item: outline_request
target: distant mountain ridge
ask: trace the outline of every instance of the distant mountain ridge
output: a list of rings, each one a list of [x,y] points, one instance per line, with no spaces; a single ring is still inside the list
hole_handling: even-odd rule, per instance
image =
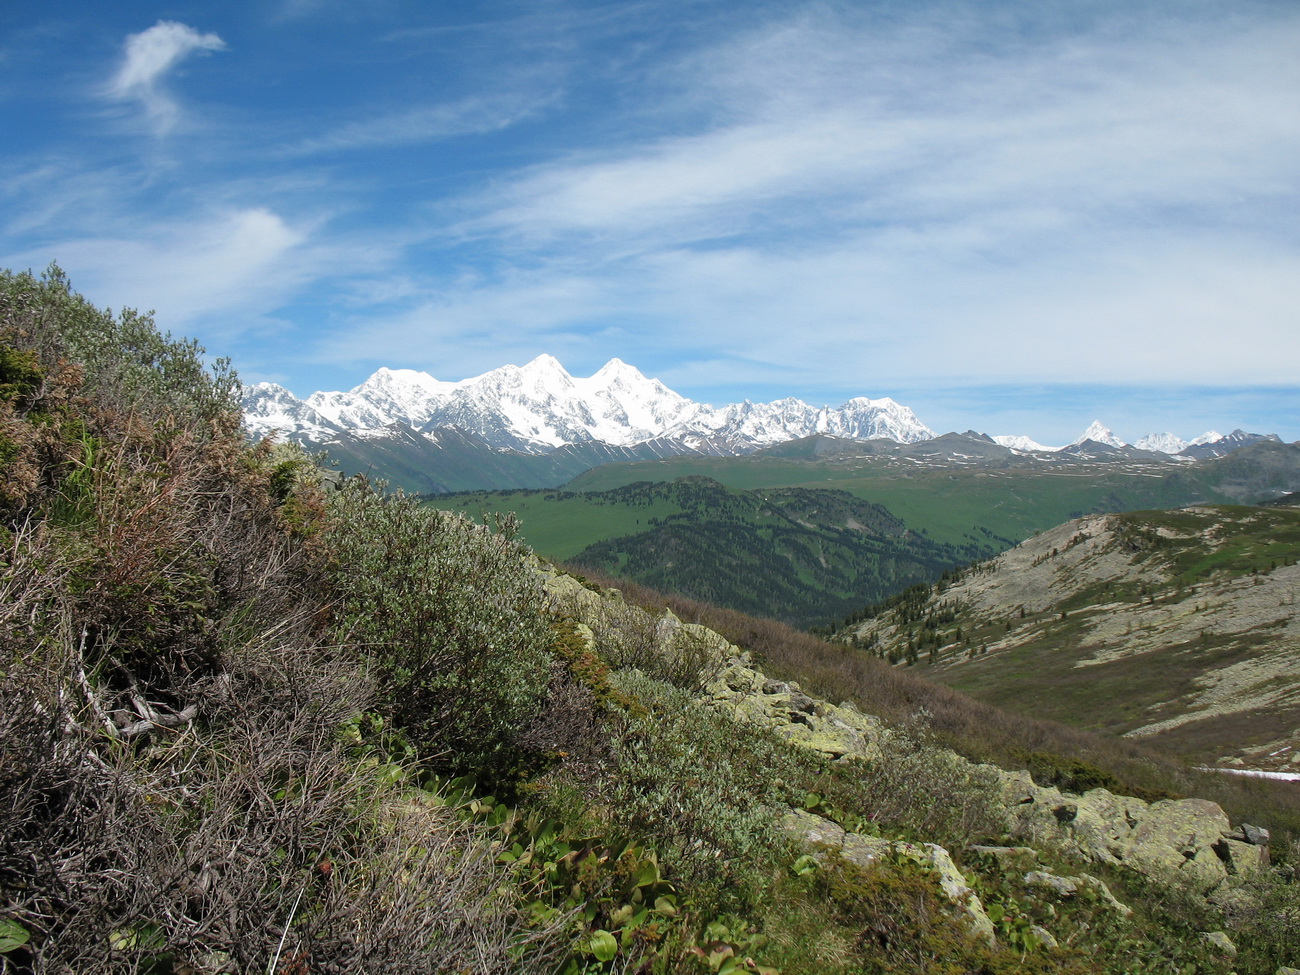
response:
[[[1169,432],[1150,434],[1142,437],[1132,444],[1126,443],[1098,420],[1094,420],[1085,432],[1065,446],[1055,447],[1044,445],[1024,436],[1014,435],[1000,435],[990,438],[998,444],[1021,453],[1064,453],[1068,454],[1127,453],[1162,454],[1186,460],[1201,460],[1221,456],[1239,447],[1264,440],[1281,442],[1278,436],[1249,433],[1238,429],[1227,435],[1209,431],[1189,441]]]
[[[254,436],[277,434],[328,452],[346,472],[373,472],[406,488],[428,493],[477,488],[556,486],[598,464],[686,455],[737,456],[815,438],[922,450],[927,463],[965,463],[991,451],[1013,458],[1054,461],[1207,459],[1259,440],[1278,438],[1236,431],[1225,438],[1211,432],[1189,442],[1169,433],[1147,436],[1130,446],[1097,421],[1068,446],[1050,448],[1023,436],[937,435],[908,408],[889,398],[855,397],[837,407],[816,407],[793,397],[762,404],[746,401],[717,408],[690,400],[617,358],[589,377],[572,377],[554,356],[542,355],[522,366],[506,365],[470,379],[444,382],[418,370],[382,368],[351,391],[315,392],[303,400],[273,382],[247,386],[243,401],[247,429]]]
[[[262,383],[249,387],[245,399],[247,425],[255,435],[278,430],[291,437],[323,444],[341,433],[365,437],[384,436],[395,422],[424,433],[452,426],[494,447],[542,454],[570,444],[597,442],[623,447],[654,441],[677,441],[685,452],[736,453],[819,433],[853,439],[888,439],[909,443],[935,436],[908,408],[890,399],[853,398],[837,408],[815,407],[791,397],[770,403],[745,402],[717,408],[689,400],[616,358],[589,378],[572,377],[554,357],[543,355],[522,366],[507,365],[466,381],[442,382],[418,370],[380,369],[364,383],[347,392],[317,392],[303,400],[276,384]]]

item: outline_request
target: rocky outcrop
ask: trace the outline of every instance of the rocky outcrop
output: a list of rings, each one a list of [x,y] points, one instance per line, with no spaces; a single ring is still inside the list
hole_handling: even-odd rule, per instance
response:
[[[881,757],[878,739],[885,731],[879,720],[859,711],[849,703],[837,706],[807,695],[797,683],[772,680],[746,664],[747,658],[738,657],[732,659],[701,692],[704,705],[730,714],[737,721],[769,728],[788,741],[812,749],[837,760],[853,758],[871,760]]]
[[[1234,828],[1219,805],[1203,799],[1147,801],[1098,788],[1079,795],[1035,784],[1028,772],[985,768],[1000,784],[1007,815],[1006,834],[1030,845],[1022,847],[983,847],[975,851],[1016,863],[1022,873],[1034,864],[1033,846],[1049,845],[1065,853],[1158,879],[1180,881],[1203,894],[1224,886],[1227,879],[1249,875],[1268,864],[1268,831],[1250,825]],[[891,732],[879,720],[847,703],[836,706],[806,693],[798,684],[771,679],[754,666],[750,655],[708,628],[682,621],[669,612],[653,614],[627,604],[617,590],[595,590],[552,570],[542,569],[545,584],[561,607],[588,625],[581,632],[594,642],[618,642],[623,629],[652,642],[663,658],[699,668],[698,701],[704,706],[728,714],[736,721],[766,728],[793,744],[816,751],[833,761],[884,761]],[[792,813],[805,839],[839,849],[846,858],[875,859],[887,848],[897,854],[902,848],[893,841],[847,834],[833,823],[807,813]],[[953,880],[960,876],[942,847],[903,845],[919,858],[932,858],[939,873]],[[1085,886],[1105,885],[1091,877],[1056,878]],[[967,763],[957,754],[943,750],[942,758],[957,767]],[[1106,889],[1100,899],[1113,901]]]
[[[1077,796],[1034,784],[1028,772],[1003,773],[1004,796],[1016,822],[1016,831],[1032,841],[1060,844],[1094,861],[1130,868],[1148,876],[1179,879],[1205,893],[1233,875],[1247,875],[1267,864],[1267,847],[1247,842],[1245,829],[1233,829],[1226,814],[1216,803],[1200,799],[1161,800],[1150,804],[1135,797],[1119,796],[1099,787]]]
[[[995,929],[978,896],[971,888],[946,849],[935,844],[919,844],[848,832],[831,821],[804,810],[793,810],[781,820],[785,830],[813,849],[816,856],[832,853],[855,865],[865,867],[880,862],[893,862],[901,858],[912,862],[932,873],[939,887],[973,935],[992,943],[995,939]]]
[[[1131,909],[1116,899],[1104,881],[1086,874],[1074,876],[1062,876],[1041,870],[1027,872],[1022,879],[1027,889],[1046,893],[1059,900],[1070,900],[1083,896],[1091,896],[1121,915],[1127,916],[1133,913]]]

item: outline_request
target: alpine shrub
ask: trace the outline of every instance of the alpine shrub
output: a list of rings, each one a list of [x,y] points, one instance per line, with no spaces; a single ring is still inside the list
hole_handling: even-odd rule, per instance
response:
[[[530,723],[546,692],[552,657],[549,652],[554,636],[544,594],[508,524],[495,533],[462,517],[424,507],[414,498],[380,495],[360,479],[348,482],[333,500],[335,564],[330,571],[336,591],[335,625],[339,640],[356,646],[376,679],[384,706],[424,755],[440,756],[449,767],[464,770],[509,764],[516,734]]]

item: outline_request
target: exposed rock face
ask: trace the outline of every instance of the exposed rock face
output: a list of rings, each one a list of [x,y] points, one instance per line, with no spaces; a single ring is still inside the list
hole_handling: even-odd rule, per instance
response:
[[[1072,899],[1085,892],[1089,892],[1119,914],[1126,916],[1132,913],[1131,909],[1117,900],[1103,880],[1085,874],[1076,876],[1060,876],[1044,871],[1029,871],[1023,878],[1026,887],[1032,890],[1044,891],[1061,900]]]
[[[868,866],[881,859],[890,860],[901,856],[931,871],[944,894],[973,934],[992,943],[995,939],[995,929],[978,896],[969,886],[947,850],[935,844],[918,844],[847,832],[834,823],[804,810],[792,810],[782,821],[783,828],[817,851],[830,850],[849,862],[861,866]]]
[[[702,700],[708,706],[730,714],[738,721],[770,728],[790,742],[818,751],[834,759],[877,759],[881,755],[877,740],[884,730],[878,719],[860,712],[850,705],[837,706],[813,698],[803,692],[798,684],[770,680],[738,658],[733,658],[712,682],[703,687]]]
[[[1209,891],[1230,875],[1248,874],[1266,864],[1266,848],[1247,843],[1242,832],[1233,830],[1226,814],[1216,803],[1200,799],[1163,800],[1151,803],[1133,797],[1117,796],[1102,788],[1077,796],[1034,784],[1028,772],[1004,773],[1004,795],[1017,821],[1018,833],[1034,840],[1053,842],[1071,847],[1090,859],[1114,865],[1123,865],[1149,876],[1181,878],[1202,892]]]
[[[979,687],[996,701],[1011,702],[1025,672],[1048,674],[1054,667],[1093,668],[1098,681],[1114,682],[1115,696],[1129,707],[1109,710],[1098,726],[1156,742],[1196,741],[1197,760],[1206,764],[1232,763],[1234,755],[1249,768],[1278,771],[1289,765],[1298,733],[1289,722],[1250,746],[1208,730],[1229,714],[1270,727],[1266,714],[1285,715],[1294,702],[1300,670],[1300,616],[1295,611],[1295,594],[1300,588],[1300,568],[1285,542],[1270,553],[1272,568],[1251,570],[1239,549],[1243,538],[1253,539],[1251,551],[1267,551],[1271,537],[1286,538],[1297,521],[1295,510],[1199,506],[1158,513],[1089,515],[1038,534],[943,587],[936,587],[916,617],[947,611],[954,624],[931,656],[933,678],[958,687]],[[841,635],[901,659],[914,627],[893,611],[852,625]],[[1122,662],[1141,655],[1150,666],[1182,670],[1195,675],[1177,693],[1143,692],[1120,677]],[[1050,706],[1025,706],[1023,713],[1058,720],[1085,707],[1088,694],[1067,688],[1062,680],[1060,697],[1050,696]],[[1185,578],[1182,570],[1197,557],[1222,568]],[[979,654],[956,633],[981,634]],[[1206,654],[1207,647],[1237,647],[1240,653]],[[1009,664],[1010,654],[1026,665]]]
[[[1234,829],[1220,806],[1204,799],[1146,801],[1095,788],[1079,796],[1035,784],[1027,771],[1008,772],[989,766],[987,770],[1001,782],[1009,835],[1030,844],[1023,847],[978,847],[971,851],[991,856],[1007,870],[1025,870],[1037,861],[1033,847],[1047,844],[1092,861],[1125,868],[1156,879],[1183,881],[1201,893],[1226,891],[1226,879],[1255,872],[1268,864],[1268,831],[1248,825]],[[671,660],[690,652],[704,674],[697,697],[701,704],[729,715],[736,721],[766,727],[793,744],[817,751],[835,761],[886,761],[883,746],[893,733],[878,720],[848,704],[833,705],[807,694],[796,683],[773,680],[754,667],[750,655],[707,628],[681,621],[668,612],[654,615],[627,604],[616,590],[594,591],[567,576],[542,568],[546,586],[560,606],[587,624],[579,631],[594,641],[592,630],[626,625],[641,634],[652,634],[660,652]],[[982,932],[989,921],[945,850],[932,844],[910,844],[847,833],[833,822],[800,810],[786,816],[785,825],[808,843],[828,846],[853,862],[870,862],[885,853],[903,854],[935,870],[951,899],[968,907],[972,926]],[[1051,886],[1058,896],[1072,896],[1088,886],[1121,913],[1127,912],[1101,881],[1088,876],[1060,877],[1031,869],[1025,876],[1027,885]],[[943,752],[943,759],[961,767],[967,762],[953,752]]]

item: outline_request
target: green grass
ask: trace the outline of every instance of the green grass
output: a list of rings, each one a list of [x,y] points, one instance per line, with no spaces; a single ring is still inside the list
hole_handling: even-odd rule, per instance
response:
[[[843,489],[862,499],[882,504],[913,528],[940,542],[958,543],[976,537],[996,536],[1008,545],[1085,513],[1159,507],[1225,499],[1211,484],[1180,471],[1153,477],[1151,470],[1117,469],[1117,465],[1080,465],[1067,470],[1041,471],[1033,469],[949,469],[901,468],[861,459],[844,462],[795,460],[769,457],[713,458],[690,457],[600,467],[575,478],[565,489],[577,491],[603,491],[640,480],[668,480],[684,476],[707,476],[733,488],[812,487]]]
[[[1149,557],[1157,557],[1169,563],[1174,582],[1187,583],[1199,581],[1216,573],[1234,576],[1271,571],[1279,566],[1294,563],[1300,556],[1300,511],[1292,508],[1270,508],[1221,505],[1190,510],[1134,512],[1120,519],[1134,543],[1146,546]]]
[[[1046,628],[1038,639],[1006,651],[976,659],[951,670],[934,671],[933,676],[956,689],[990,703],[1041,720],[1057,721],[1118,735],[1182,711],[1176,702],[1197,690],[1197,680],[1207,669],[1221,667],[1250,658],[1267,634],[1225,637],[1173,647],[1159,648],[1084,667],[1075,664],[1084,655],[1074,642],[1079,632],[1068,626]]]
[[[668,498],[637,507],[616,503],[599,496],[552,490],[521,490],[512,491],[470,492],[436,496],[430,500],[437,508],[459,511],[474,517],[510,513],[518,514],[523,537],[532,548],[549,558],[565,562],[592,544],[611,538],[634,534],[647,528],[652,518],[663,519],[683,513],[684,509],[680,503]]]

